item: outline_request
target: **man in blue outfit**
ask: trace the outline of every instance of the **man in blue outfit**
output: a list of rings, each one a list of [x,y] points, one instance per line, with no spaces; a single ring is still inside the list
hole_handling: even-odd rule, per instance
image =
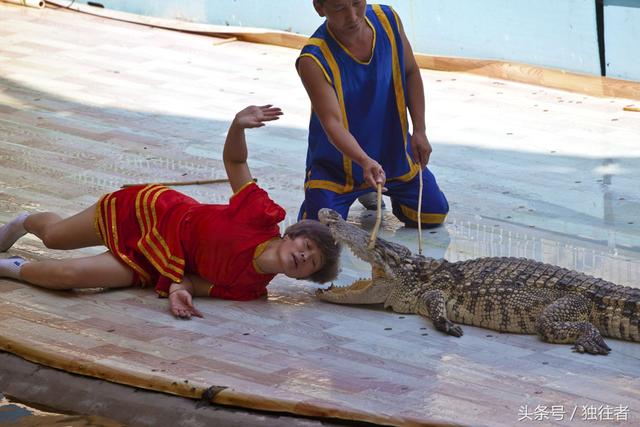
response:
[[[432,150],[426,135],[424,113],[424,91],[419,69],[399,18],[390,6],[368,5],[362,0],[313,0],[317,13],[326,19],[304,46],[295,64],[312,104],[306,168],[305,199],[300,209],[299,218],[316,219],[319,208],[330,207],[346,218],[351,205],[358,197],[376,190],[376,183],[381,183],[392,200],[393,213],[408,226],[416,226],[418,219],[419,168],[423,168],[424,189],[422,198],[421,221],[426,227],[442,225],[448,211],[448,204],[433,175],[426,167]],[[412,116],[413,134],[408,133],[408,113]]]

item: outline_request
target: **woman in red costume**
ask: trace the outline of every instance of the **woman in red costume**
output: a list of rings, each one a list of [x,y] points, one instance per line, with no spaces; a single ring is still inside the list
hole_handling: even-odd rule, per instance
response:
[[[6,251],[24,234],[33,233],[50,249],[73,249],[104,244],[109,250],[99,255],[61,260],[29,261],[15,257],[0,260],[0,277],[9,277],[50,289],[69,289],[93,287],[115,288],[133,286],[153,286],[158,294],[169,299],[171,312],[179,318],[203,315],[193,306],[192,296],[207,296],[239,300],[255,299],[267,293],[266,286],[279,272],[293,278],[307,279],[323,283],[337,276],[340,249],[333,240],[326,226],[311,220],[301,221],[289,227],[281,238],[278,225],[285,217],[285,210],[275,203],[253,180],[247,164],[247,150],[244,129],[264,126],[265,122],[278,119],[283,112],[278,108],[268,105],[248,107],[237,113],[229,129],[223,152],[223,161],[234,194],[227,205],[202,204],[184,194],[160,185],[135,186],[104,195],[96,204],[66,220],[51,212],[21,215],[0,228],[0,252]]]

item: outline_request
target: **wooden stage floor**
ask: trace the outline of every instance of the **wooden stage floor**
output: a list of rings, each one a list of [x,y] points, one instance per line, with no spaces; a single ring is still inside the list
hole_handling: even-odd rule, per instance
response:
[[[244,407],[397,425],[446,424],[481,425],[592,425],[599,420],[609,425],[637,425],[640,421],[640,345],[609,339],[613,352],[607,357],[577,355],[568,346],[544,344],[533,336],[519,336],[466,327],[464,338],[445,337],[419,316],[402,316],[381,310],[330,305],[314,299],[315,285],[279,277],[272,283],[268,300],[249,302],[197,300],[206,318],[179,322],[167,312],[166,302],[144,289],[66,293],[50,292],[0,279],[0,348],[39,363],[120,383],[196,398],[208,387],[217,387],[216,402]],[[216,39],[118,22],[62,10],[21,8],[0,3],[0,224],[22,211],[52,210],[67,215],[89,206],[102,194],[132,182],[180,181],[224,177],[221,154],[226,128],[236,111],[249,104],[274,103],[286,111],[282,121],[248,133],[251,167],[259,181],[288,212],[284,226],[294,221],[301,201],[309,104],[294,68],[296,50],[239,42],[216,44]],[[454,260],[490,255],[524,256],[583,271],[625,285],[640,285],[640,113],[622,111],[630,100],[594,97],[457,73],[422,71],[427,93],[427,128],[434,150],[430,164],[452,206],[446,226],[425,234],[426,255]],[[8,252],[33,259],[74,255],[47,249],[27,235]],[[402,229],[387,209],[381,236],[417,248],[416,232]],[[180,188],[203,202],[225,202],[231,191],[223,184]],[[345,253],[340,285],[367,274],[367,267]],[[374,217],[355,205],[350,220],[370,228]],[[96,253],[96,248],[74,253]]]

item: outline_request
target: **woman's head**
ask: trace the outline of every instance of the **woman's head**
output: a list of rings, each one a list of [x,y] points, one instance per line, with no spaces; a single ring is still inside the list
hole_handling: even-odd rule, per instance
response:
[[[335,242],[327,226],[315,220],[303,220],[288,227],[284,233],[284,240],[281,250],[287,276],[310,280],[319,283],[323,283],[335,279],[339,271],[339,260],[341,249],[340,245]]]

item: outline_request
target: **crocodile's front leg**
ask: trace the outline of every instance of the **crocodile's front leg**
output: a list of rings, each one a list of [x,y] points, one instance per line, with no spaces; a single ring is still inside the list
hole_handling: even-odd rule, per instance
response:
[[[447,318],[446,307],[446,297],[443,291],[437,289],[428,291],[423,294],[417,310],[420,313],[430,318],[435,328],[450,335],[457,337],[463,336],[463,331],[461,327],[453,323]]]
[[[538,319],[536,325],[537,331],[542,340],[552,343],[573,343],[575,351],[582,353],[598,354],[607,355],[611,350],[596,327],[588,321],[590,312],[589,301],[579,295],[569,295],[555,301],[546,307]]]

